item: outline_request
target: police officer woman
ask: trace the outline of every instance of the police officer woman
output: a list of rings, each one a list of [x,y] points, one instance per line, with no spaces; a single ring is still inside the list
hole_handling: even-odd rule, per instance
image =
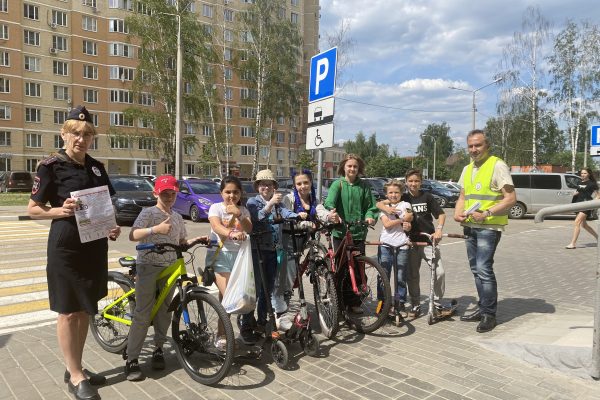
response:
[[[96,400],[101,398],[93,385],[103,384],[107,378],[82,369],[82,355],[88,328],[89,316],[98,312],[97,301],[107,294],[108,243],[106,238],[81,244],[74,215],[77,204],[69,192],[107,185],[111,194],[115,194],[103,164],[86,154],[96,133],[91,117],[85,107],[79,106],[71,110],[61,130],[61,136],[65,144],[63,148],[39,164],[28,206],[28,213],[34,219],[52,219],[47,248],[47,275],[50,309],[58,313],[57,322],[57,339],[66,364],[64,378],[70,392],[74,394],[76,399]],[[113,241],[120,235],[120,227],[116,226],[106,235]]]

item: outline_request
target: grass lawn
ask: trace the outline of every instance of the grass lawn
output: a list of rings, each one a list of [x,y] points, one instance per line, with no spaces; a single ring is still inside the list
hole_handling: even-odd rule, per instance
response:
[[[29,192],[25,193],[0,193],[0,206],[26,206],[28,203],[31,194]]]

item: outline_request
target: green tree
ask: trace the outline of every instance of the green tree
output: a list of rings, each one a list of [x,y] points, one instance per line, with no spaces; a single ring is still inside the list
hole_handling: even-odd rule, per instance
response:
[[[314,171],[317,165],[317,164],[314,160],[313,156],[311,152],[306,150],[302,150],[298,155],[297,164],[297,168],[298,170],[307,169],[313,171]]]
[[[238,70],[251,87],[253,95],[246,99],[245,104],[254,106],[256,113],[254,117],[255,125],[255,153],[253,163],[252,177],[258,169],[260,143],[270,145],[275,131],[272,127],[273,121],[280,117],[288,117],[296,114],[299,107],[302,93],[301,80],[297,72],[297,66],[301,59],[301,39],[297,25],[281,15],[281,10],[286,9],[283,0],[256,0],[240,18],[240,36],[243,37],[242,50],[234,59]]]
[[[136,12],[125,20],[131,32],[140,47],[138,66],[133,83],[133,98],[144,99],[144,103],[154,105],[154,107],[130,107],[125,110],[125,116],[132,126],[138,126],[137,121],[143,121],[144,125],[153,129],[137,130],[132,136],[142,136],[154,142],[155,154],[160,156],[168,163],[170,171],[174,171],[175,159],[175,137],[177,86],[176,73],[178,17],[181,24],[181,40],[184,51],[182,71],[183,79],[192,89],[182,95],[182,118],[187,121],[194,122],[207,112],[206,94],[198,89],[200,72],[212,58],[212,52],[204,44],[206,40],[202,28],[195,15],[189,11],[192,0],[180,0],[171,5],[163,0],[138,0]],[[185,147],[194,147],[196,142],[194,137],[184,137],[181,144]],[[117,136],[127,136],[125,132],[113,127],[108,133]],[[123,74],[120,78],[124,81],[127,77]]]
[[[367,139],[363,132],[361,131],[355,135],[355,140],[349,140],[344,143],[344,148],[346,152],[356,154],[362,158],[367,164],[371,159],[380,155],[383,155],[387,157],[389,150],[389,145],[381,145],[377,143],[376,133],[374,133]]]
[[[440,124],[434,123],[428,125],[420,135],[421,141],[417,149],[418,153],[427,160],[430,168],[433,168],[433,161],[436,160],[436,169],[435,174],[436,178],[443,176],[443,170],[446,159],[452,154],[454,143],[452,139],[449,135],[450,127],[445,121]],[[438,171],[442,173],[438,175]]]

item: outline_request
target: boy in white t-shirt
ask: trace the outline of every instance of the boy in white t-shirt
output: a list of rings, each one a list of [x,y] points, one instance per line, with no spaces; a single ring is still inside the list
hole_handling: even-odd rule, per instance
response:
[[[407,295],[407,288],[406,283],[408,263],[408,257],[410,245],[408,236],[404,230],[410,230],[410,222],[413,218],[411,204],[400,199],[404,190],[404,185],[401,181],[393,180],[384,185],[388,202],[390,207],[395,209],[394,213],[382,212],[379,217],[381,219],[383,226],[380,237],[380,242],[384,243],[378,247],[378,261],[390,277],[393,269],[394,261],[394,257],[396,258],[397,268],[397,286],[395,289],[394,298],[398,300],[398,304],[401,309],[396,311],[403,311],[404,305]],[[383,299],[382,288],[378,286],[378,299]]]

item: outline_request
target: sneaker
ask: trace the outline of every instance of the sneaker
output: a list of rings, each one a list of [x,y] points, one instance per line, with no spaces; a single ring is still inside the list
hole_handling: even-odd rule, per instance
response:
[[[260,339],[256,333],[251,330],[244,330],[240,332],[241,339],[244,344],[249,345],[254,345]]]
[[[358,314],[363,314],[364,312],[364,310],[359,306],[348,306],[348,311],[349,313]]]
[[[285,312],[279,315],[276,319],[276,325],[278,330],[283,331],[287,331],[292,327],[293,323],[289,315],[289,313]]]
[[[144,375],[141,370],[137,359],[132,359],[134,360],[128,361],[126,362],[124,370],[126,375],[126,379],[129,381],[140,381],[144,379]]]
[[[419,316],[420,314],[420,305],[413,305],[408,312],[408,315],[413,318],[415,318]]]
[[[165,369],[165,361],[162,348],[161,347],[157,347],[152,354],[151,365],[153,369],[157,370],[161,370]]]

